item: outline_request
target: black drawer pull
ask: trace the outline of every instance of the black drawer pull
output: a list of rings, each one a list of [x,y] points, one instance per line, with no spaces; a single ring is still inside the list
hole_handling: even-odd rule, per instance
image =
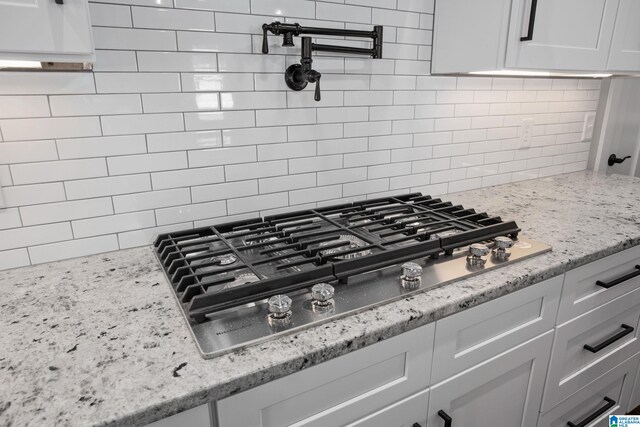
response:
[[[608,397],[605,396],[604,399],[607,403],[606,405],[598,409],[593,413],[586,418],[581,421],[577,424],[570,422],[572,421],[567,422],[567,426],[572,427],[586,427],[586,426],[616,405],[616,402]]]
[[[528,28],[527,36],[523,37],[520,38],[520,41],[531,41],[533,38],[534,29],[536,14],[537,4],[537,0],[531,0],[531,5],[529,21]]]
[[[595,284],[606,289],[610,288],[640,275],[640,265],[635,266],[636,271],[634,271],[625,275],[615,279],[609,282],[605,282],[598,280]]]
[[[443,410],[439,410],[437,414],[440,417],[444,420],[444,427],[452,427],[452,418]]]
[[[585,344],[583,348],[593,353],[596,353],[634,331],[633,327],[622,323],[621,327],[623,330],[602,342],[594,346]]]

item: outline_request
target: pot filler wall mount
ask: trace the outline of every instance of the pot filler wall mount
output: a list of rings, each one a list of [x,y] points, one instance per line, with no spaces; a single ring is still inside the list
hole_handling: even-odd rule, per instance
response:
[[[303,36],[302,41],[300,64],[294,64],[288,67],[285,72],[285,82],[290,89],[297,91],[303,90],[309,83],[315,83],[314,101],[321,101],[321,92],[320,85],[321,73],[312,69],[312,52],[329,52],[368,55],[373,58],[382,58],[383,26],[374,26],[373,31],[352,30],[314,27],[307,27],[296,24],[287,24],[276,21],[269,24],[262,24],[263,36],[262,54],[269,54],[267,36],[268,32],[278,36],[283,36],[282,46],[289,47],[294,46],[293,37],[303,34],[308,34],[365,38],[370,38],[373,42],[372,48],[362,48],[312,43],[311,37]]]

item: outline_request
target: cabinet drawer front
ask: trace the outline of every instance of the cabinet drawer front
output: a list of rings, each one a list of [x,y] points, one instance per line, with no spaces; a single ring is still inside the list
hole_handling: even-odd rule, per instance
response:
[[[434,329],[434,324],[430,324],[310,368],[222,400],[217,403],[219,427],[240,426],[244,427],[321,426],[346,425],[384,408],[391,402],[395,402],[427,388],[431,364]]]
[[[613,367],[640,351],[640,342],[638,338],[638,323],[640,316],[640,288],[616,299],[559,327],[556,332],[543,409],[547,410],[597,378]],[[589,351],[585,346],[595,347],[599,344],[608,344],[598,352]]]
[[[453,426],[494,426],[525,427],[534,426],[537,420],[553,336],[553,330],[548,332],[487,361],[474,368],[432,387],[429,398],[427,427],[443,427],[443,419],[438,413],[443,411],[451,417]],[[439,368],[434,364],[434,371]]]
[[[615,283],[616,279],[620,279],[638,270],[634,267],[640,264],[640,246],[638,246],[578,268],[566,273],[558,317],[558,323],[563,323],[577,316],[595,308],[634,289],[640,288],[640,276],[633,277],[608,288],[598,285],[598,281],[605,286]]]
[[[626,413],[626,409],[633,386],[634,374],[640,359],[640,355],[636,355],[606,373],[567,399],[540,416],[538,427],[566,427],[568,422],[579,423],[590,418],[594,420],[588,424],[594,426],[607,419],[609,414],[621,414]]]
[[[371,427],[375,426],[394,427],[413,427],[416,422],[422,427],[426,423],[429,391],[428,389],[394,404],[382,410],[348,425],[347,427]]]
[[[555,324],[563,278],[559,276],[546,281],[440,320],[436,324],[436,333],[434,349],[434,366],[439,367],[433,371],[431,383],[436,383],[486,360],[553,328]]]

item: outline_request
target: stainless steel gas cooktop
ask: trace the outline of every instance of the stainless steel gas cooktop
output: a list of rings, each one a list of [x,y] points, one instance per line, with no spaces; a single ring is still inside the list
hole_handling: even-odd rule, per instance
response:
[[[520,236],[516,223],[416,193],[405,195],[301,211],[159,235],[155,242],[155,250],[202,355],[209,358],[275,337],[396,300],[551,250],[549,246]]]

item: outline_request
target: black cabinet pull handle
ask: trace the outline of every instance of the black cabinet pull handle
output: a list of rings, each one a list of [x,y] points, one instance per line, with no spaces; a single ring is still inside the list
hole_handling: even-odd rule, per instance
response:
[[[621,327],[624,330],[594,346],[589,345],[585,344],[583,348],[593,353],[596,353],[627,335],[634,331],[633,327],[622,323]]]
[[[437,414],[440,417],[444,420],[444,427],[452,427],[452,418],[443,410],[439,410]]]
[[[567,422],[567,426],[572,427],[585,427],[593,421],[600,416],[605,413],[614,406],[617,404],[613,399],[605,396],[604,399],[607,403],[606,405],[598,409],[593,413],[578,423],[576,424],[570,421]]]
[[[418,423],[414,423],[412,427],[423,427]]]
[[[531,0],[531,7],[529,21],[527,36],[523,37],[520,38],[520,41],[531,41],[533,38],[536,14],[537,4],[537,0]]]
[[[634,270],[637,270],[617,278],[609,282],[606,282],[598,280],[595,285],[608,289],[619,284],[636,277],[640,275],[640,265],[636,265]]]
[[[63,0],[55,0],[55,3],[61,5],[63,4]]]

